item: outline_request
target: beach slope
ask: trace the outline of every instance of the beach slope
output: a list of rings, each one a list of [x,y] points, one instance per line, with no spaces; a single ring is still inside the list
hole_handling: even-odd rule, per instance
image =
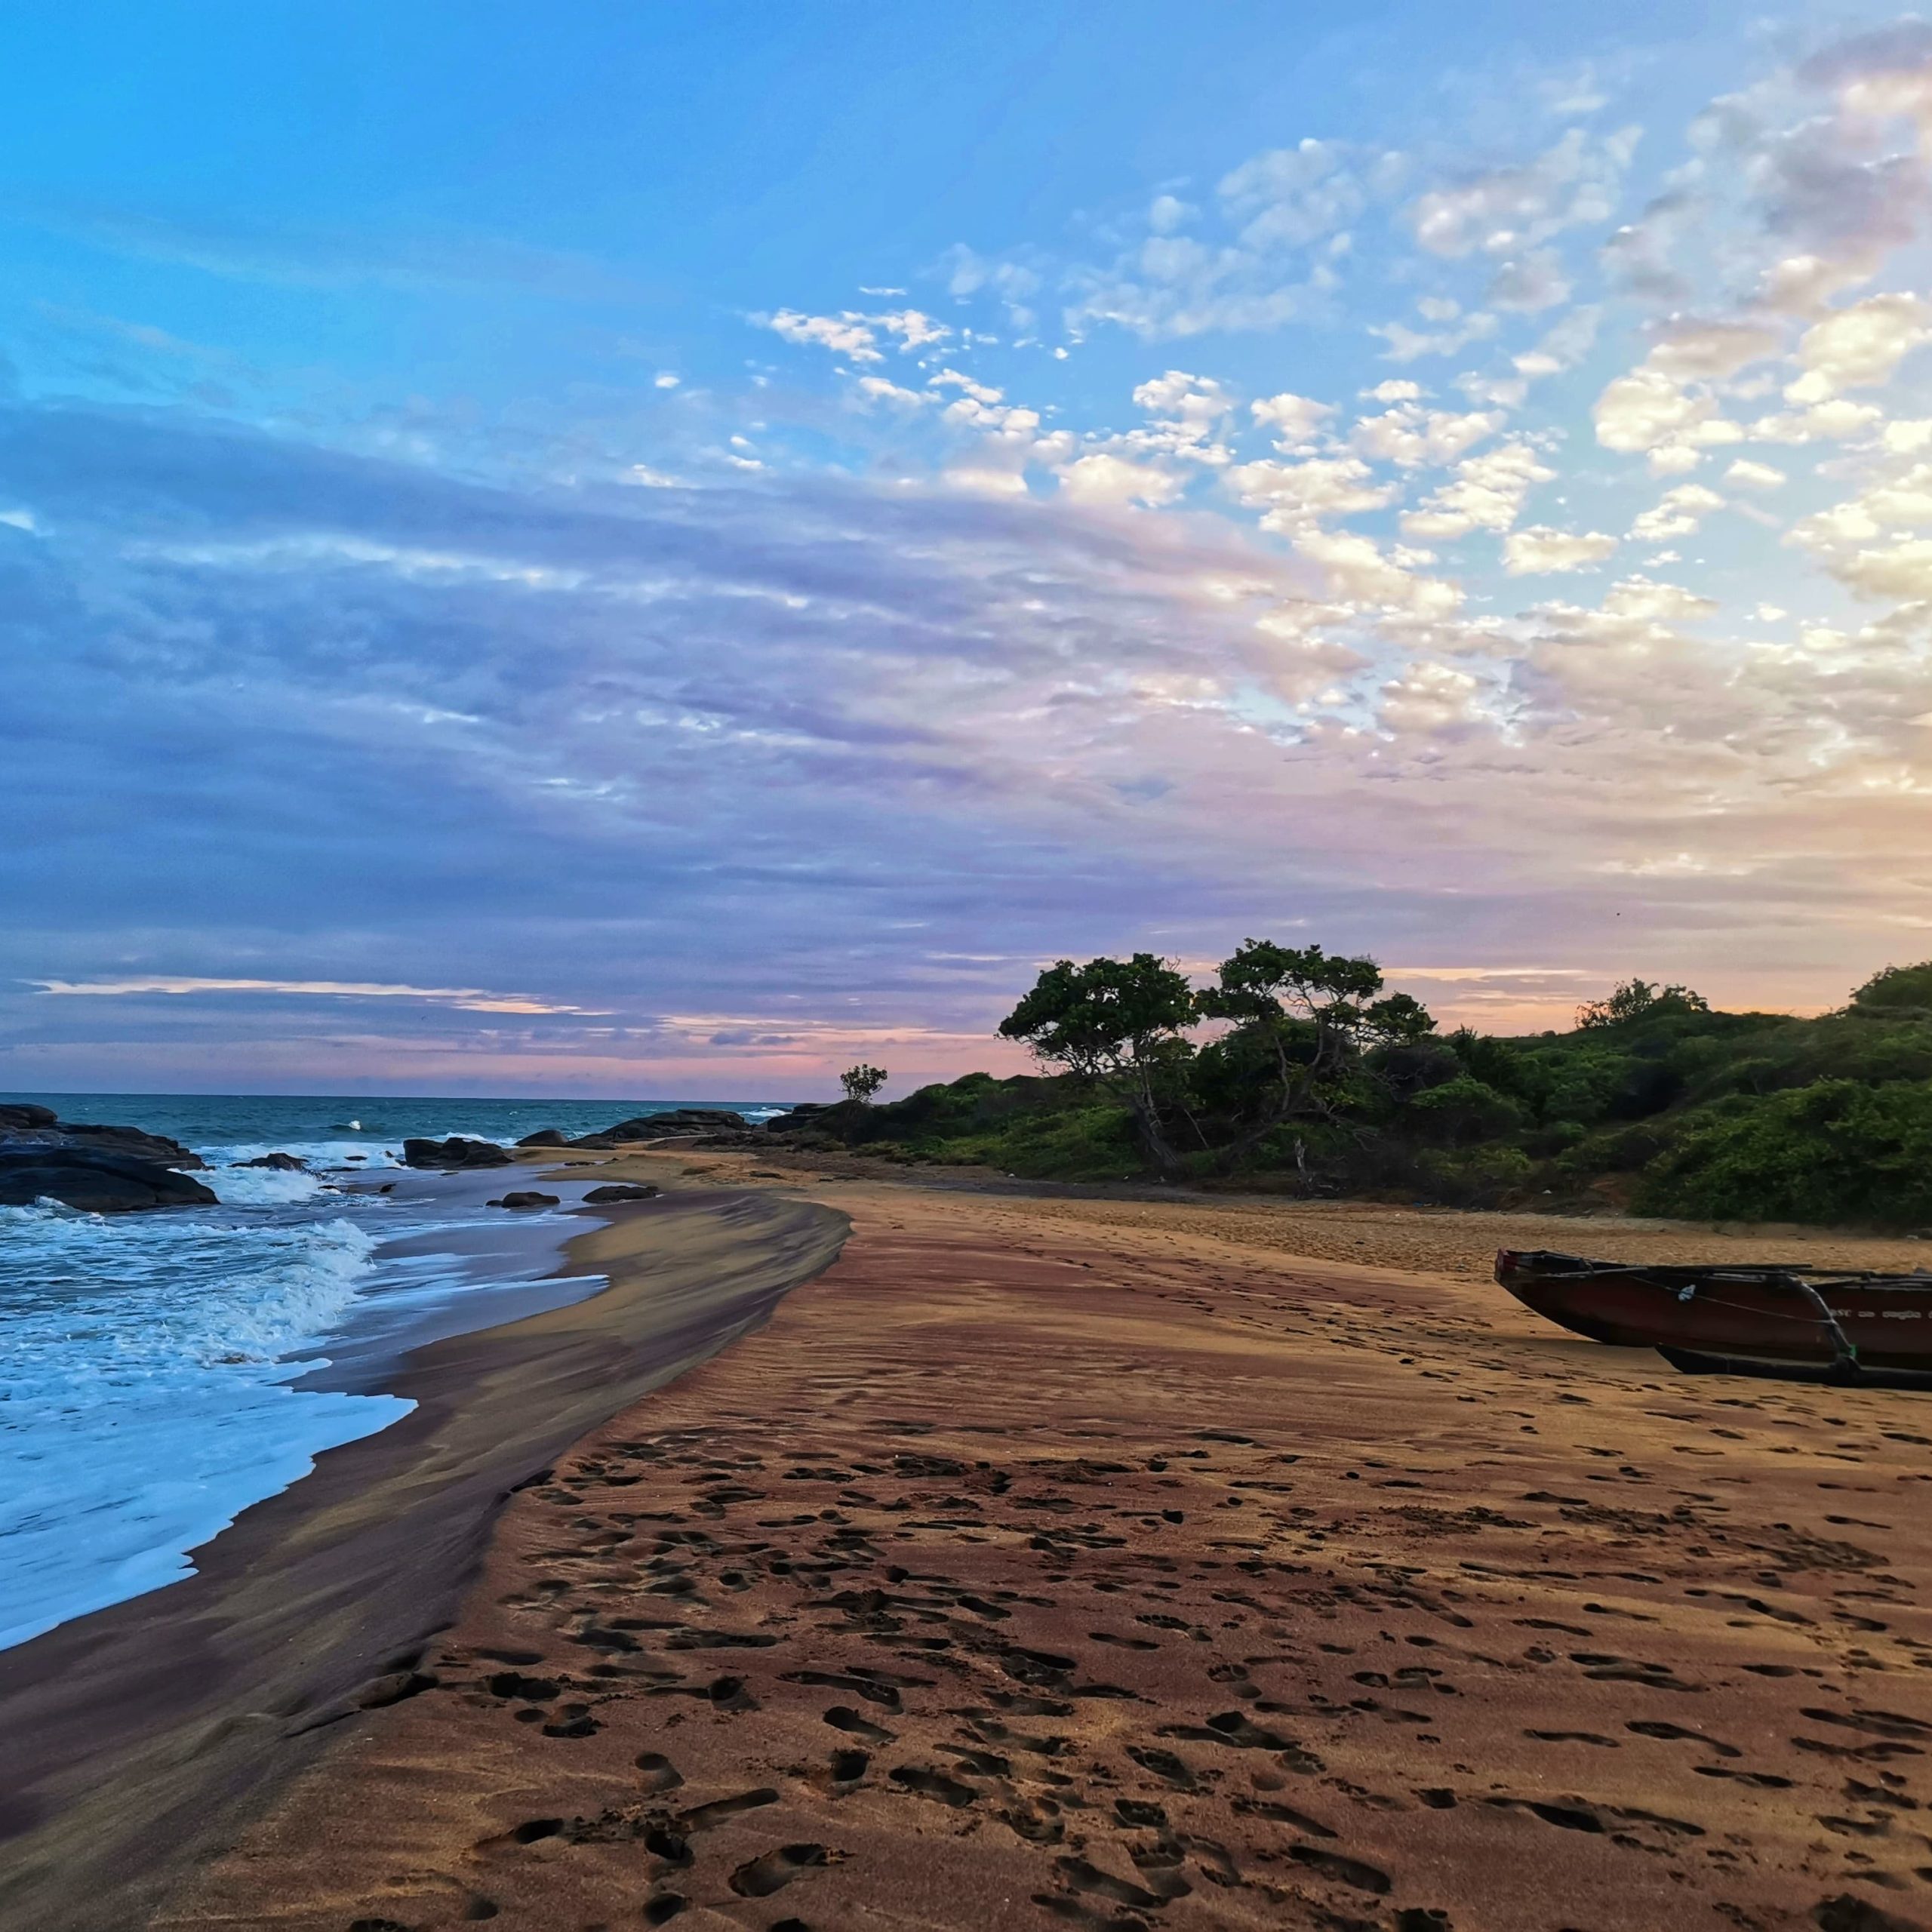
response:
[[[1651,1928],[1682,1932],[1875,1932],[1932,1922],[1932,1406],[1920,1398],[1677,1377],[1652,1354],[1607,1349],[1550,1328],[1474,1275],[1469,1217],[1297,1216],[1295,1211],[954,1195],[856,1182],[823,1190],[856,1224],[842,1258],[745,1341],[587,1439],[505,1511],[478,1588],[424,1662],[436,1689],[365,1718],[160,1921],[171,1930],[635,1926],[896,1932],[957,1928]],[[1684,1232],[1592,1229],[1614,1251],[1682,1251]],[[1373,1264],[1400,1240],[1455,1257],[1436,1275]],[[1294,1224],[1331,1258],[1286,1251]]]
[[[417,1406],[390,1429],[325,1453],[303,1482],[248,1511],[197,1556],[194,1577],[72,1622],[0,1656],[0,1925],[45,1932],[123,1932],[146,1922],[158,1900],[359,1713],[417,1698],[437,1681],[429,1645],[454,1614],[506,1494],[589,1429],[764,1321],[784,1294],[835,1256],[847,1224],[837,1211],[768,1193],[704,1190],[620,1210],[569,1244],[571,1272],[604,1273],[609,1285],[588,1299],[497,1328],[439,1340],[405,1356],[383,1384]]]

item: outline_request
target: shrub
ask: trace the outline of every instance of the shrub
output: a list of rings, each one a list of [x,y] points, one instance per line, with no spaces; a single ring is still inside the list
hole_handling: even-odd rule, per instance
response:
[[[1932,1222],[1932,1083],[1894,1081],[1872,1087],[1847,1080],[1830,1080],[1756,1099],[1740,1098],[1717,1103],[1690,1119],[1674,1146],[1647,1169],[1635,1204],[1639,1212],[1727,1220],[1773,1220],[1826,1224],[1857,1221],[1896,1226]]]

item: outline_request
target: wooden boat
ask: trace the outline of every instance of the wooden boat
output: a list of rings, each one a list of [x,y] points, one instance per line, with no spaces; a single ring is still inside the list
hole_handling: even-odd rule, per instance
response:
[[[1656,1348],[1685,1372],[1746,1374],[1881,1386],[1932,1387],[1932,1272],[1897,1273],[1827,1269],[1789,1263],[1694,1266],[1612,1263],[1549,1251],[1502,1251],[1497,1257],[1496,1279],[1533,1312],[1589,1338],[1614,1346]]]

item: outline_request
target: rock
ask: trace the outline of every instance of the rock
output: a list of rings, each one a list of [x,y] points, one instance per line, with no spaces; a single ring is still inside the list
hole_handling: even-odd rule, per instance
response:
[[[488,1206],[510,1209],[528,1209],[559,1204],[561,1197],[533,1190],[516,1190],[506,1192],[503,1197],[488,1201]]]
[[[513,1156],[504,1148],[488,1142],[453,1136],[443,1141],[416,1137],[405,1139],[403,1144],[404,1163],[411,1168],[450,1170],[489,1168],[510,1164]]]
[[[614,1143],[654,1139],[671,1135],[743,1132],[747,1125],[742,1115],[731,1110],[684,1108],[626,1120],[602,1131]]]
[[[600,1150],[608,1150],[614,1148],[617,1143],[608,1134],[594,1134],[567,1141],[565,1144],[571,1148]]]
[[[176,1170],[202,1170],[208,1164],[194,1152],[174,1140],[123,1125],[63,1122],[47,1108],[27,1103],[0,1105],[0,1148],[87,1150],[131,1158]]]
[[[280,1151],[275,1151],[264,1155],[230,1164],[240,1168],[267,1169],[279,1171],[306,1171],[305,1164],[300,1158]]]
[[[23,1206],[49,1198],[74,1208],[103,1214],[143,1211],[174,1206],[219,1204],[213,1191],[166,1164],[95,1148],[14,1143],[0,1146],[0,1205]]]
[[[657,1197],[660,1191],[657,1186],[623,1183],[610,1183],[589,1189],[583,1198],[587,1204],[599,1204],[645,1200]]]
[[[515,1143],[518,1147],[563,1147],[572,1144],[560,1131],[555,1129],[543,1129],[523,1137]]]

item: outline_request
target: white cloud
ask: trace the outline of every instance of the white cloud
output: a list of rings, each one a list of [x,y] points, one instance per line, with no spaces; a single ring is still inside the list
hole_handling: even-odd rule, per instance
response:
[[[1890,380],[1903,356],[1930,335],[1927,305],[1912,295],[1893,294],[1875,296],[1830,313],[1805,331],[1797,352],[1807,374],[1786,387],[1785,395],[1792,403],[1809,405],[1827,402],[1844,388],[1878,386]]]
[[[1683,485],[1666,492],[1656,505],[1635,518],[1629,533],[1632,540],[1655,544],[1694,532],[1705,516],[1724,506],[1724,498],[1700,485]]]
[[[1528,444],[1513,440],[1481,454],[1464,459],[1457,466],[1454,481],[1435,491],[1420,507],[1401,518],[1404,534],[1423,539],[1455,539],[1478,528],[1499,533],[1509,530],[1516,520],[1529,489],[1536,483],[1551,480],[1555,473],[1542,463]]]
[[[838,317],[816,316],[787,308],[768,316],[752,318],[793,343],[820,346],[859,362],[878,362],[884,359],[866,317],[848,312]]]
[[[1770,490],[1780,488],[1789,480],[1787,473],[1774,467],[1750,460],[1741,459],[1734,461],[1724,473],[1725,482],[1755,490]]]
[[[882,377],[866,375],[858,377],[854,386],[857,393],[867,403],[885,402],[900,408],[911,409],[929,405],[937,400],[930,391],[917,391],[901,386]]]
[[[1309,525],[1294,532],[1294,545],[1297,554],[1324,568],[1330,595],[1358,604],[1407,611],[1422,617],[1441,620],[1451,615],[1463,601],[1460,587],[1444,580],[1415,574],[1400,558],[1386,555],[1372,539],[1358,532],[1330,530]]]
[[[1298,453],[1310,445],[1337,413],[1335,405],[1319,402],[1287,391],[1270,397],[1256,400],[1249,405],[1254,420],[1275,431],[1276,447],[1290,453]],[[1413,391],[1414,385],[1401,385],[1402,388]]]
[[[953,331],[918,310],[909,309],[872,317],[877,326],[898,338],[903,352],[949,338]]]
[[[465,1011],[509,1014],[598,1015],[595,1009],[548,1002],[527,995],[497,993],[478,988],[421,987],[409,984],[288,979],[200,977],[170,975],[131,975],[118,978],[76,981],[53,979],[29,980],[42,995],[66,997],[121,997],[151,995],[177,996],[213,994],[247,994],[351,998],[401,998],[453,1006]]]
[[[1117,507],[1135,503],[1154,508],[1170,502],[1180,493],[1183,486],[1179,478],[1157,468],[1103,451],[1084,454],[1059,470],[1061,490],[1071,500],[1085,505]]]
[[[1572,571],[1598,563],[1608,558],[1619,546],[1617,537],[1600,532],[1567,532],[1546,526],[1532,526],[1506,536],[1503,547],[1504,567],[1510,576]]]
[[[1650,623],[1697,621],[1715,615],[1721,608],[1716,601],[1674,585],[1653,581],[1640,576],[1619,581],[1606,595],[1602,608],[1604,614],[1613,618]]]
[[[1349,515],[1386,507],[1398,494],[1395,486],[1375,483],[1370,466],[1352,457],[1312,460],[1291,464],[1265,460],[1232,466],[1224,473],[1226,483],[1245,506],[1264,509],[1263,528],[1290,532],[1324,518]]]
[[[1593,146],[1583,131],[1572,129],[1550,150],[1528,164],[1491,171],[1423,193],[1409,211],[1416,240],[1430,253],[1454,259],[1475,252],[1506,256],[1546,240],[1567,226],[1607,220],[1614,210],[1617,191],[1635,145],[1636,131],[1628,129]]]
[[[1407,468],[1444,464],[1454,461],[1475,445],[1505,428],[1506,420],[1500,413],[1459,413],[1424,410],[1414,404],[1399,404],[1383,414],[1359,420],[1349,435],[1352,445],[1362,454]]]
[[[1498,325],[1497,316],[1484,310],[1471,313],[1456,327],[1419,331],[1402,323],[1370,325],[1367,333],[1380,337],[1388,344],[1383,354],[1385,359],[1403,364],[1423,357],[1453,354],[1474,341],[1487,339],[1495,334]]]

